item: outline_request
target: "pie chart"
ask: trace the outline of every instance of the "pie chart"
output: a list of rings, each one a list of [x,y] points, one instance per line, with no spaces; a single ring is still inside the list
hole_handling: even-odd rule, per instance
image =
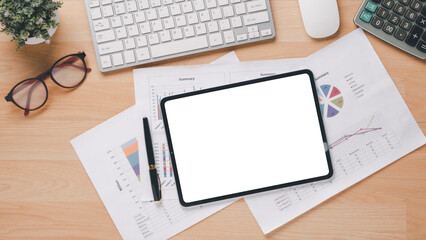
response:
[[[342,110],[344,102],[344,100],[340,90],[336,87],[331,85],[325,84],[326,85],[321,85],[317,90],[320,106],[322,116],[325,117],[330,118],[336,116]]]

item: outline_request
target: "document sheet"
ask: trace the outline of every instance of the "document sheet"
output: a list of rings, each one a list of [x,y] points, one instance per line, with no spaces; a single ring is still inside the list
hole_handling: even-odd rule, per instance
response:
[[[151,188],[141,188],[143,182],[149,183],[149,175],[139,170],[148,168],[147,162],[140,162],[140,156],[146,158],[145,148],[142,143],[139,148],[136,131],[137,131],[136,110],[134,106],[72,140],[71,142],[83,165],[123,239],[167,239],[211,215],[235,201],[230,200],[189,208],[182,207],[178,200],[163,200],[160,204],[145,201],[147,195],[152,196]],[[239,60],[233,52],[217,60],[225,62],[234,62]]]

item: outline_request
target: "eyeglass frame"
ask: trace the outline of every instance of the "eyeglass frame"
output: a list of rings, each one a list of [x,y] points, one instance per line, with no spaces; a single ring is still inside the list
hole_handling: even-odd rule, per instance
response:
[[[91,68],[88,68],[84,59],[86,56],[85,52],[78,52],[80,53],[66,55],[55,62],[49,70],[33,78],[29,78],[21,81],[18,83],[13,87],[5,98],[6,102],[11,102],[17,106],[19,108],[25,111],[25,115],[28,115],[29,111],[34,111],[39,109],[44,106],[48,99],[48,89],[46,84],[45,81],[47,77],[50,77],[54,83],[63,88],[72,89],[70,88],[75,88],[79,86],[85,81],[87,74],[87,73],[91,71]],[[46,91],[46,97],[44,101],[39,107],[32,109],[26,109],[20,106],[13,98],[13,93],[16,88],[24,82],[31,80],[37,80],[41,82],[44,87]],[[53,70],[60,61],[67,58],[73,56],[78,57],[83,62],[85,70],[85,73],[82,79],[77,85],[70,87],[64,86],[59,83],[53,76],[52,72]]]

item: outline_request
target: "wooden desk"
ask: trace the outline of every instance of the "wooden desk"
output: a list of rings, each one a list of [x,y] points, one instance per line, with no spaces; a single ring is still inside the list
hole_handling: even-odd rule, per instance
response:
[[[0,239],[121,239],[119,234],[70,144],[70,140],[134,104],[132,68],[104,74],[98,71],[85,8],[82,0],[65,0],[60,12],[61,26],[53,37],[51,45],[27,46],[17,52],[7,36],[0,35],[0,93],[5,94],[20,80],[37,75],[51,66],[55,60],[67,54],[86,50],[88,63],[93,69],[83,86],[73,91],[64,90],[48,81],[49,101],[43,109],[24,117],[22,111],[4,100],[0,100]],[[239,201],[174,237],[174,239],[426,239],[426,147],[417,150],[264,237],[243,199]],[[242,61],[301,57],[306,57],[356,28],[352,20],[362,1],[338,0],[342,25],[337,35],[326,40],[314,40],[308,37],[304,30],[297,0],[271,0],[277,34],[276,41],[235,48],[236,53]],[[425,62],[406,54],[368,34],[367,35],[420,126],[426,133],[426,68]],[[201,64],[207,64],[231,50],[227,49],[162,63],[161,66]]]

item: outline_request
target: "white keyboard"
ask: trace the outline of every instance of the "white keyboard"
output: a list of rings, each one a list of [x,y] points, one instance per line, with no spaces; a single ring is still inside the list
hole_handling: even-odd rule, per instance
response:
[[[85,0],[90,25],[99,68],[103,72],[149,63],[186,55],[227,47],[274,38],[275,31],[271,13],[269,0]]]

